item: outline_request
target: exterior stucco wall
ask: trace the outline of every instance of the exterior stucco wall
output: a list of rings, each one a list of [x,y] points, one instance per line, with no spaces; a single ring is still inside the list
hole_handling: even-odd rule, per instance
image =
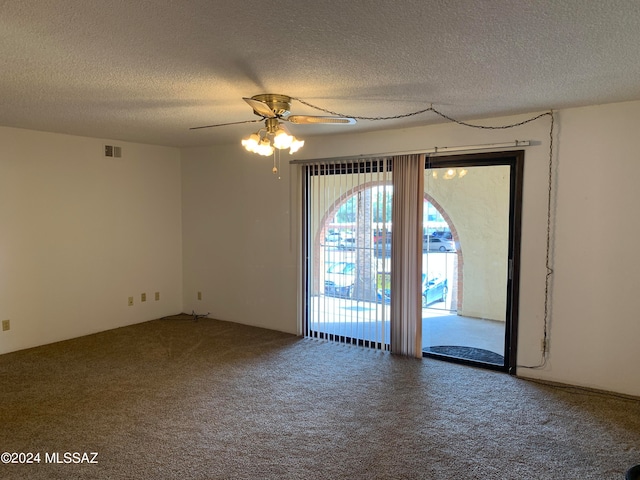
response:
[[[450,219],[456,232],[459,252],[458,276],[461,293],[457,309],[460,315],[504,321],[506,310],[505,298],[507,285],[508,264],[509,166],[469,167],[468,172],[464,177],[444,178],[445,169],[437,169],[425,172],[425,190],[442,208]]]

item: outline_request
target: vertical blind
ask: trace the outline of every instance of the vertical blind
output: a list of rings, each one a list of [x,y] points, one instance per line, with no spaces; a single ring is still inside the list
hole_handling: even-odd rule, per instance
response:
[[[394,192],[393,215],[394,219],[392,253],[394,267],[391,277],[392,290],[391,301],[391,352],[399,354],[422,357],[422,315],[421,302],[422,292],[423,222],[424,184],[425,154],[412,154],[393,157],[393,182]]]
[[[392,176],[390,158],[370,158],[351,160],[307,162],[302,167],[305,172],[304,206],[305,270],[305,336],[340,341],[387,350],[390,342],[389,307],[390,297]]]

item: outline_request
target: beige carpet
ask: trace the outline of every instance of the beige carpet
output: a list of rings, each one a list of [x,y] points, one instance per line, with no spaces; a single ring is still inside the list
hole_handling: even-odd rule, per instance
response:
[[[225,322],[181,316],[136,325],[73,340],[0,356],[0,452],[39,452],[40,464],[0,464],[0,479],[276,479],[623,479],[625,470],[640,462],[640,400],[533,383],[504,374],[427,359],[409,359],[342,344],[333,344]],[[56,451],[63,462],[65,452],[98,452],[97,463],[46,463]]]

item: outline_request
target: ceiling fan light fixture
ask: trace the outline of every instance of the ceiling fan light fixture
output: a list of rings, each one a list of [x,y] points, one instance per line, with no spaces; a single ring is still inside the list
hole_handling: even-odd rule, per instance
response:
[[[275,119],[267,119],[265,128],[242,139],[241,144],[247,151],[265,156],[269,156],[273,155],[276,149],[281,150],[289,149],[291,154],[297,152],[304,144],[304,140],[299,140],[288,132],[284,125],[283,125]]]
[[[290,148],[291,144],[296,138],[287,133],[281,124],[277,130],[276,130],[273,141],[273,146],[279,150]]]
[[[246,150],[252,152],[256,152],[256,150],[260,142],[260,136],[256,132],[241,140],[242,146],[244,146]]]
[[[298,150],[304,146],[304,140],[299,140],[294,137],[293,136],[293,140],[289,148],[290,149],[289,153],[292,154],[297,152]]]
[[[269,138],[265,137],[263,137],[261,141],[259,143],[254,153],[258,153],[259,155],[268,156],[272,155],[274,152],[274,148],[271,144]]]

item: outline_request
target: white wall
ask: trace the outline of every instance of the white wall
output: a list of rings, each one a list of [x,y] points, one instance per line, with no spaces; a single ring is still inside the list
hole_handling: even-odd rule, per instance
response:
[[[635,140],[640,119],[640,102],[565,110],[556,113],[554,208],[554,270],[550,326],[550,354],[543,370],[518,369],[520,375],[625,393],[640,396],[640,375],[636,369],[640,327],[634,302],[640,279],[640,256],[635,249],[640,232],[640,221],[634,210],[640,199],[635,182],[640,176],[640,165]],[[297,229],[295,210],[301,205],[296,193],[295,168],[282,164],[283,178],[279,181],[272,176],[268,159],[244,153],[238,144],[224,147],[184,149],[182,162],[184,246],[184,310],[210,313],[213,317],[295,333],[298,329],[296,314],[297,289],[296,264],[297,241],[293,234]],[[424,149],[436,146],[451,146],[510,141],[517,139],[533,140],[533,145],[525,149],[518,361],[522,366],[539,364],[544,310],[547,179],[550,120],[548,116],[516,129],[487,131],[450,124],[356,135],[346,134],[329,139],[305,135],[303,126],[293,132],[308,141],[296,158],[320,158]],[[476,122],[493,126],[512,123],[534,116],[528,115]],[[203,301],[196,301],[196,291],[203,291]]]
[[[637,302],[640,283],[640,254],[638,248],[640,233],[640,216],[637,211],[640,203],[640,152],[637,142],[640,120],[640,102],[635,102],[560,111],[559,116],[557,212],[555,226],[554,275],[549,367],[542,373],[546,378],[640,395],[639,353],[640,349],[640,319]]]
[[[182,304],[180,164],[179,149],[114,142],[123,148],[123,158],[105,158],[102,151],[105,140],[0,127],[0,319],[11,321],[11,330],[0,333],[0,354],[144,321],[180,312]],[[147,302],[140,303],[140,294],[147,293]],[[128,296],[134,296],[134,306],[128,307]],[[160,291],[160,301],[154,301],[155,291]]]
[[[292,202],[288,163],[283,165],[281,180],[271,173],[272,159],[248,153],[234,145],[226,148],[200,148],[183,150],[182,174],[183,178],[184,311],[202,314],[211,313],[210,317],[288,332],[296,333],[297,284],[295,206]],[[202,300],[197,300],[197,292],[202,292]]]

